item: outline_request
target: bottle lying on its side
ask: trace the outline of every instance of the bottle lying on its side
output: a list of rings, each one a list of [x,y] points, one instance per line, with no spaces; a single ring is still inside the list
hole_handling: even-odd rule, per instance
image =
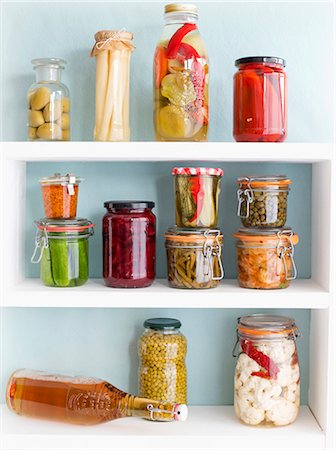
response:
[[[93,425],[125,417],[139,417],[155,421],[183,421],[187,419],[188,410],[186,405],[174,403],[166,403],[139,397],[123,392],[104,380],[86,377],[74,377],[50,374],[44,372],[22,369],[14,372],[11,376],[7,386],[6,401],[10,410],[20,415],[44,419],[54,420],[83,425]]]

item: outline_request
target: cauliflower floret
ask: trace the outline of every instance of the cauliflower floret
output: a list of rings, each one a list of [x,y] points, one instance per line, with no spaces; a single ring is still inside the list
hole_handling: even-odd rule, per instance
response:
[[[297,406],[293,403],[289,401],[281,397],[275,400],[273,405],[271,409],[266,412],[266,418],[273,423],[278,426],[287,425],[293,422],[296,418],[299,410]]]
[[[249,378],[252,372],[260,370],[260,368],[258,364],[252,359],[247,355],[245,353],[241,353],[238,358],[235,372],[236,376],[240,379],[242,383],[245,383]]]
[[[237,416],[244,422],[250,425],[258,425],[264,420],[265,416],[265,412],[264,410],[253,407],[249,401],[241,398],[237,396],[235,398],[235,408],[236,414],[238,410]]]
[[[296,383],[293,383],[288,386],[284,387],[282,396],[287,400],[299,406],[300,398],[300,384]]]
[[[254,402],[253,400],[253,406],[263,409],[266,411],[272,408],[276,399],[281,395],[282,391],[281,386],[277,383],[272,382],[271,380],[255,377],[259,379],[256,382]]]
[[[295,344],[293,340],[288,340],[284,341],[271,343],[263,343],[256,345],[259,351],[270,357],[277,365],[283,363],[291,358],[295,352]]]
[[[299,379],[300,377],[299,366],[300,365],[296,364],[293,366],[289,364],[283,364],[285,365],[278,367],[281,369],[280,370],[277,376],[277,381],[279,385],[283,387],[291,385],[292,383],[296,383]]]

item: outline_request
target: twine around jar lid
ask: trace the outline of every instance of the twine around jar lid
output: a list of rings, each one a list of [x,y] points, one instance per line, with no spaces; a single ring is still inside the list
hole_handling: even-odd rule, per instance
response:
[[[97,32],[94,37],[96,42],[93,47],[91,52],[91,56],[95,56],[100,52],[106,50],[127,49],[131,51],[135,48],[131,41],[133,40],[133,33],[127,31],[123,29],[121,30],[102,30]]]

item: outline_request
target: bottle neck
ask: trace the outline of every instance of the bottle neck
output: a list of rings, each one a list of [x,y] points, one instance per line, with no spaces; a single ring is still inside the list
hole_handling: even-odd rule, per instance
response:
[[[183,24],[188,23],[197,24],[198,22],[198,15],[192,13],[180,12],[172,12],[170,13],[166,13],[164,17],[165,23],[166,25],[179,24]]]
[[[50,82],[60,82],[61,80],[61,68],[57,67],[44,66],[40,66],[35,68],[36,72],[35,77],[36,75],[36,81],[37,83]]]
[[[148,419],[154,421],[172,421],[177,420],[175,411],[178,404],[172,403],[166,403],[155,400],[134,396],[130,395],[128,401],[128,409],[127,416],[138,417]]]

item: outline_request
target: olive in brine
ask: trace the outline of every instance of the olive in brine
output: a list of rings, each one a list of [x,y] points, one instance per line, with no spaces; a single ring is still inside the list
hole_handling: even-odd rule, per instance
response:
[[[47,87],[42,87],[37,89],[30,99],[30,104],[32,109],[35,110],[40,110],[42,109],[49,103],[50,99],[51,92],[50,91]]]
[[[29,110],[28,113],[28,123],[30,127],[38,127],[44,124],[44,119],[43,115],[41,111]]]

